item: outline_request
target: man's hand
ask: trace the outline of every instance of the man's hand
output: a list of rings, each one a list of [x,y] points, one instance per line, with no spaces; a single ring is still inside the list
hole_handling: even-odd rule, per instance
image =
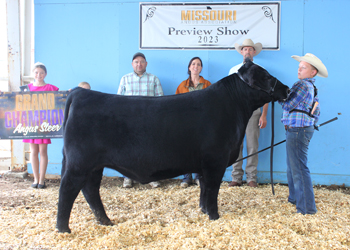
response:
[[[262,115],[260,116],[259,120],[259,124],[258,124],[260,129],[262,129],[266,127],[267,123],[267,118],[266,120],[268,108],[268,103],[266,103],[263,107]]]
[[[266,116],[260,116],[259,123],[259,128],[262,129],[266,127],[267,123],[267,121]]]

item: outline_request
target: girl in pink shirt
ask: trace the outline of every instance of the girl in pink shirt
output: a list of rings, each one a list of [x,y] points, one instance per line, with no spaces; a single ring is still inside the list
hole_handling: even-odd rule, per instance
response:
[[[48,157],[47,150],[48,144],[52,144],[50,139],[24,139],[23,142],[30,143],[30,158],[32,166],[34,178],[34,181],[31,187],[36,188],[46,188],[45,181],[45,176],[48,163]],[[48,73],[44,64],[38,62],[34,66],[33,72],[34,74],[34,83],[28,84],[29,90],[32,91],[56,91],[60,90],[55,86],[50,84],[45,83],[44,79]],[[40,162],[39,159],[39,153],[40,155]]]

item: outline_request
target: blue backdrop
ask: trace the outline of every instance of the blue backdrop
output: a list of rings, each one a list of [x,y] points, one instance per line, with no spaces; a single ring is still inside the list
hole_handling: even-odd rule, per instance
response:
[[[317,77],[316,82],[319,92],[321,111],[320,123],[338,115],[339,120],[323,127],[315,133],[310,145],[308,162],[314,184],[350,184],[349,151],[349,113],[346,102],[350,89],[346,74],[346,67],[350,52],[346,47],[350,39],[345,22],[350,6],[350,1],[342,0],[281,0],[281,30],[279,51],[263,51],[253,60],[265,68],[285,84],[291,87],[297,79],[298,62],[290,58],[294,55],[303,55],[308,52],[317,55],[325,64],[329,73],[329,78]],[[122,0],[77,0],[72,3],[68,0],[35,0],[35,61],[43,62],[47,66],[48,72],[46,82],[56,85],[62,90],[70,89],[82,81],[88,81],[94,90],[116,94],[121,76],[133,70],[131,65],[132,55],[139,50],[139,2]],[[165,95],[172,95],[181,81],[187,78],[187,66],[190,59],[195,56],[201,57],[204,65],[202,73],[203,77],[214,83],[227,75],[231,67],[241,62],[242,56],[233,50],[143,50],[148,62],[147,71],[158,76],[162,84]],[[49,149],[49,159],[48,174],[60,174],[61,167],[63,139],[53,139]],[[286,162],[285,143],[275,148],[274,167],[274,180],[286,184]],[[259,154],[258,183],[269,182],[269,150]],[[275,104],[275,143],[285,139],[284,129],[280,121],[281,109],[280,104]],[[262,130],[258,148],[262,149],[270,145],[271,131],[271,108],[268,114],[268,126]],[[224,180],[231,181],[231,167],[226,170]],[[120,175],[115,170],[105,170],[104,174],[110,176]],[[191,0],[182,2],[204,2]],[[230,2],[228,1],[208,1],[212,2]]]

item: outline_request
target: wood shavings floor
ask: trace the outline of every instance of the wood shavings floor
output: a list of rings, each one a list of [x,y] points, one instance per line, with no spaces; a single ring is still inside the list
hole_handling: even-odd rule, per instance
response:
[[[82,194],[75,201],[70,220],[71,234],[60,234],[55,230],[59,184],[59,180],[47,180],[48,189],[38,190],[29,189],[32,179],[11,180],[1,177],[0,185],[0,249],[350,249],[350,193],[348,188],[335,188],[315,187],[315,194],[318,213],[314,215],[304,215],[296,214],[295,206],[287,202],[288,187],[284,185],[275,185],[275,196],[272,195],[270,185],[261,185],[257,188],[251,188],[246,186],[230,188],[227,182],[222,183],[218,199],[220,219],[212,222],[199,210],[199,187],[194,186],[184,189],[180,187],[180,180],[164,180],[161,188],[152,189],[147,185],[136,184],[132,189],[122,189],[122,179],[104,177],[100,191],[107,214],[115,225],[111,226],[102,226],[97,224],[91,211]]]

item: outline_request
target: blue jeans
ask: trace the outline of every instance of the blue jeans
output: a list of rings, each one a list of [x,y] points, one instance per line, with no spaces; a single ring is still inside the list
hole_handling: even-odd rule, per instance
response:
[[[288,201],[296,205],[297,213],[308,214],[314,214],[317,212],[314,195],[310,172],[307,166],[307,161],[308,149],[309,143],[314,133],[314,129],[313,125],[308,127],[300,128],[288,128],[286,132],[286,139],[287,161],[287,177],[288,181],[289,193]]]
[[[183,180],[183,182],[188,182],[186,183],[192,182],[192,173],[187,173],[189,174],[185,174]],[[194,180],[199,179],[199,176],[196,172],[195,174],[195,178],[193,179],[196,179]]]

